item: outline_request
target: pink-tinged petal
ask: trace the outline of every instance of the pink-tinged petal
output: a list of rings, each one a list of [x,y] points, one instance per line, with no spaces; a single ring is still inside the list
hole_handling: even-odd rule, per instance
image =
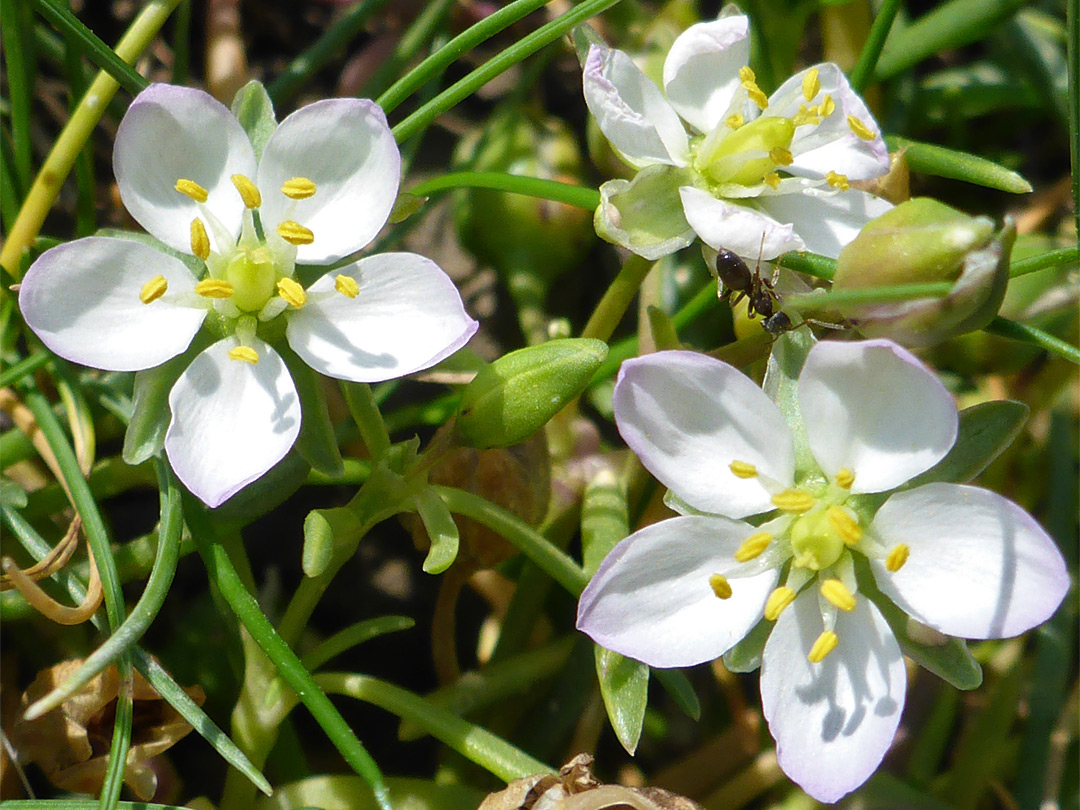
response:
[[[762,210],[779,222],[789,224],[804,242],[804,249],[834,258],[838,257],[840,252],[869,221],[891,210],[892,204],[867,192],[852,190],[837,192],[819,188],[805,188],[796,193],[772,194],[763,193],[756,201]]]
[[[236,173],[254,179],[256,168],[254,151],[242,127],[227,108],[202,90],[154,83],[139,94],[129,107],[118,128],[113,155],[113,166],[121,199],[129,212],[148,232],[176,250],[190,254],[190,224],[199,214],[199,207],[194,201],[174,188],[179,179],[193,180],[208,191],[207,208],[234,237],[240,233],[244,204],[230,178]]]
[[[750,46],[748,17],[741,15],[731,15],[709,22],[695,24],[682,33],[674,42],[665,61],[663,75],[665,91],[671,104],[680,115],[700,132],[708,133],[725,117],[740,85],[739,70],[749,64]]]
[[[432,366],[464,346],[479,326],[466,312],[454,283],[433,261],[412,253],[388,253],[375,255],[326,274],[312,285],[307,294],[314,300],[288,316],[287,339],[294,350],[311,367],[327,376],[360,382],[378,382],[403,376]],[[334,291],[339,274],[355,280],[360,290],[354,299]]]
[[[654,83],[648,79],[627,55],[621,51],[592,44],[584,66],[583,87],[586,103],[604,135],[629,163],[638,168],[657,163],[686,166],[688,154],[688,142],[685,130],[677,114]]]
[[[687,667],[719,657],[748,633],[761,618],[765,603],[777,580],[778,572],[770,569],[754,576],[729,580],[733,592],[729,599],[718,599],[709,582],[710,576],[735,567],[734,550],[756,530],[748,524],[719,517],[686,516],[670,519],[644,528],[619,543],[605,559],[580,598],[576,627],[602,646],[655,667]]]
[[[763,712],[776,743],[779,767],[817,801],[834,802],[861,785],[875,771],[893,741],[905,700],[906,672],[899,645],[877,608],[865,598],[858,596],[855,611],[839,614],[835,630],[840,643],[821,663],[811,663],[807,657],[823,626],[814,588],[804,592],[780,616],[765,645],[760,682]]]
[[[856,473],[852,491],[859,493],[879,492],[893,489],[935,465],[948,453],[956,439],[959,418],[954,400],[936,376],[908,351],[887,339],[856,342],[821,341],[810,352],[798,382],[799,403],[811,451],[822,469],[831,479],[843,468]]]
[[[621,435],[651,473],[685,503],[699,511],[739,518],[771,510],[770,493],[758,478],[738,478],[729,467],[735,460],[750,464],[781,488],[793,484],[794,462],[793,436],[778,409],[759,387],[732,366],[698,353],[683,351],[663,351],[623,362],[612,398],[616,422]]]
[[[783,224],[765,213],[745,205],[740,205],[715,197],[703,190],[687,186],[680,189],[684,213],[689,224],[703,241],[715,249],[725,248],[745,258],[771,260],[786,252],[806,249],[806,246],[791,224]],[[757,198],[754,202],[759,203],[763,198]]]
[[[210,507],[218,506],[245,486],[259,478],[284,457],[292,446],[300,430],[301,410],[295,386],[281,357],[266,343],[257,339],[250,344],[260,359],[254,364],[229,358],[229,351],[239,346],[235,338],[227,338],[214,344],[198,355],[171,390],[169,400],[172,417],[165,439],[165,451],[177,475],[189,490]]]
[[[185,350],[205,319],[206,310],[175,305],[170,299],[174,293],[191,293],[196,281],[185,265],[177,259],[147,245],[127,239],[90,237],[62,244],[43,253],[28,270],[19,290],[19,305],[27,324],[53,352],[71,361],[95,368],[117,371],[132,371],[154,367]],[[168,295],[146,305],[139,297],[144,285],[160,274],[168,284]]]
[[[1069,578],[1063,558],[1055,543],[1030,515],[1014,503],[990,491],[965,485],[935,483],[894,494],[876,514],[871,527],[888,547],[903,543],[911,550],[906,563],[895,574],[888,571],[881,560],[871,562],[880,591],[921,622],[948,635],[976,639],[1011,637],[1023,633],[1051,617],[1069,589]]]
[[[261,216],[265,227],[274,228],[284,220],[294,220],[314,233],[314,242],[297,247],[298,263],[329,264],[366,246],[384,225],[397,198],[401,167],[400,154],[382,109],[372,101],[357,99],[330,99],[312,103],[285,118],[271,136],[262,155],[258,171],[258,183],[262,196]],[[315,182],[315,196],[296,201],[281,193],[283,183],[298,176]]]
[[[789,79],[774,93],[764,114],[792,118],[799,112],[800,107],[820,104],[829,95],[835,104],[833,113],[819,123],[798,126],[791,146],[794,162],[787,170],[795,174],[821,178],[831,171],[843,174],[850,180],[865,180],[880,176],[889,170],[888,150],[876,122],[863,101],[851,88],[844,73],[834,63],[823,63],[799,73]],[[821,90],[808,103],[802,92],[803,79],[809,70],[817,70]],[[874,137],[870,139],[859,137],[852,129],[847,116],[856,117]]]

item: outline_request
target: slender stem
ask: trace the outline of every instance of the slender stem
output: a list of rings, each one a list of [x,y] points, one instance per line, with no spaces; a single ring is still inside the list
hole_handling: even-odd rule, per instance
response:
[[[836,273],[836,260],[816,254],[808,253],[789,252],[780,257],[776,262],[782,267],[811,275],[824,280],[831,281]]]
[[[1010,279],[1048,268],[1077,263],[1080,259],[1080,250],[1076,246],[1052,251],[1013,262],[1012,262],[1009,269]]]
[[[595,308],[581,335],[584,338],[593,338],[608,341],[636,295],[643,280],[653,266],[653,262],[636,255],[631,255],[624,264],[619,273]]]
[[[1035,345],[1059,356],[1075,364],[1080,365],[1080,350],[1072,344],[1038,328],[1003,318],[998,315],[984,330],[1003,337]]]
[[[41,350],[36,353],[12,365],[0,373],[0,387],[5,387],[21,379],[49,362],[53,356],[47,351]]]
[[[380,411],[368,384],[342,381],[341,385],[350,413],[356,424],[373,462],[377,461],[385,456],[392,444]]]
[[[20,276],[19,265],[22,254],[33,242],[74,163],[119,86],[115,78],[101,70],[59,136],[40,170],[0,253],[0,264],[17,280]],[[130,65],[148,47],[180,0],[151,0],[135,19],[115,49],[115,54]]]
[[[784,296],[783,304],[798,312],[810,312],[826,310],[847,304],[873,304],[912,300],[927,297],[946,297],[955,286],[951,282],[930,282],[928,283],[900,285],[861,289],[833,291],[826,294],[817,294],[809,293]]]
[[[497,190],[559,202],[592,211],[599,207],[600,193],[595,189],[553,180],[521,176],[499,172],[483,172],[463,171],[440,175],[409,190],[411,194],[425,197],[437,192],[461,188],[480,188]]]
[[[856,93],[862,93],[866,87],[877,63],[886,39],[895,18],[902,4],[902,0],[884,0],[875,18],[858,59],[849,76],[849,82]]]

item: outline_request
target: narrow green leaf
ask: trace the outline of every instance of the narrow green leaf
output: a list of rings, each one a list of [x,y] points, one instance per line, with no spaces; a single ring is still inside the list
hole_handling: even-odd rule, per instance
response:
[[[849,76],[850,83],[855,92],[861,94],[865,89],[878,63],[884,45],[903,0],[884,0],[877,12],[863,48]]]
[[[460,541],[460,532],[445,502],[429,487],[424,487],[415,495],[414,504],[430,541],[430,547],[422,567],[426,574],[442,574],[456,559]]]
[[[416,186],[410,190],[411,194],[420,197],[427,197],[435,193],[460,188],[479,188],[497,190],[559,202],[592,211],[600,204],[600,193],[595,189],[554,180],[496,172],[480,172],[464,171],[440,175]]]
[[[1015,278],[1045,269],[1077,263],[1080,259],[1080,248],[1070,247],[1056,250],[1014,261],[1010,265],[1009,272],[1010,278]]]
[[[1036,346],[1059,356],[1075,364],[1080,365],[1080,350],[1076,346],[1045,331],[1032,326],[1003,318],[999,316],[994,318],[984,330],[990,333]]]
[[[1023,403],[1006,400],[981,403],[963,410],[959,415],[959,428],[956,442],[947,455],[935,466],[908,482],[905,489],[933,482],[944,482],[965,483],[972,480],[1012,443],[1021,430],[1029,415],[1029,408]]]
[[[0,5],[0,35],[2,39],[7,82],[7,96],[11,126],[12,166],[19,205],[31,183],[33,171],[33,141],[30,130],[31,107],[36,96],[34,84],[36,75],[33,39],[30,35],[33,19],[30,4],[6,2]]]
[[[723,663],[728,670],[734,673],[746,673],[754,671],[761,667],[762,654],[765,643],[775,623],[762,619],[748,634],[725,653],[723,657]]]
[[[597,675],[601,693],[610,723],[621,745],[632,756],[635,752],[640,738],[648,699],[649,667],[645,664],[596,645],[595,654]]]
[[[313,672],[335,657],[367,641],[388,633],[412,629],[416,623],[412,618],[403,616],[384,616],[355,623],[335,633],[320,643],[302,658],[301,662],[308,670]]]
[[[260,800],[254,810],[301,810],[305,808],[320,808],[324,810],[374,810],[378,807],[371,789],[358,777],[340,774],[313,776],[276,787],[273,797]],[[475,810],[485,798],[485,793],[462,784],[444,784],[424,779],[397,777],[388,777],[386,782],[392,807],[413,810]]]
[[[5,387],[21,380],[28,375],[47,364],[52,358],[51,353],[46,350],[40,350],[26,358],[9,366],[0,373],[0,387]]]
[[[886,136],[885,140],[891,152],[905,149],[905,158],[911,170],[941,177],[958,180],[1011,193],[1028,193],[1032,191],[1032,185],[1019,174],[987,159],[947,147],[915,141],[895,136]]]
[[[0,503],[8,507],[15,509],[20,509],[25,507],[27,503],[27,493],[20,485],[6,478],[0,478]]]
[[[231,106],[232,111],[247,134],[253,146],[257,161],[261,156],[264,148],[277,125],[273,104],[263,84],[256,80],[251,80],[236,93]]]
[[[683,671],[678,669],[653,669],[652,674],[684,713],[694,720],[700,719],[701,713],[701,704],[691,683]]]

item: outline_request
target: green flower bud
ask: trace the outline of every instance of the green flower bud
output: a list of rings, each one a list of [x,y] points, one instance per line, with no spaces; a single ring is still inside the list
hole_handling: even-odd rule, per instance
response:
[[[833,291],[862,290],[899,285],[941,282],[954,284],[945,297],[927,297],[877,304],[843,305],[843,314],[855,321],[860,331],[870,337],[888,337],[911,347],[936,344],[948,338],[981,328],[993,318],[1001,304],[1008,279],[1008,262],[1016,231],[1010,222],[996,235],[992,221],[985,217],[972,217],[930,198],[913,198],[867,224],[839,256]]]
[[[600,340],[578,338],[555,340],[509,353],[481,370],[465,389],[460,403],[456,424],[458,438],[462,444],[480,449],[509,446],[522,441],[544,426],[553,416],[582,392],[607,355],[608,346]]]

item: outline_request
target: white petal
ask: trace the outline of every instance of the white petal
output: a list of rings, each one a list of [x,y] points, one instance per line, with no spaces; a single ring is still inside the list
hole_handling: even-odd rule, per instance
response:
[[[593,44],[590,48],[583,72],[583,89],[587,106],[610,143],[633,165],[639,167],[657,163],[685,166],[688,155],[688,142],[683,124],[658,87],[621,51]]]
[[[139,298],[142,286],[159,274],[167,280],[169,294],[191,292],[196,281],[185,265],[177,259],[147,245],[127,239],[90,237],[63,244],[44,252],[28,270],[19,290],[19,306],[28,325],[53,352],[71,361],[96,368],[117,371],[132,371],[154,367],[185,350],[205,319],[206,310],[174,305],[166,297],[144,305]]]
[[[360,382],[376,382],[395,378],[430,367],[465,345],[479,326],[465,311],[459,293],[451,280],[434,262],[412,253],[388,253],[371,256],[326,274],[312,285],[307,294],[316,299],[320,293],[331,293],[290,314],[286,335],[291,346],[308,365],[327,376]],[[357,282],[360,292],[354,299],[334,292],[337,275],[348,276]]]
[[[833,258],[837,258],[842,248],[852,241],[866,223],[892,209],[892,204],[869,193],[857,190],[838,192],[816,188],[806,188],[797,193],[763,194],[756,203],[768,214],[780,223],[791,223],[795,231],[804,241],[806,250]]]
[[[934,374],[907,350],[887,339],[856,342],[821,341],[811,350],[798,381],[799,404],[812,453],[822,469],[831,478],[843,468],[856,473],[852,492],[880,492],[894,488],[940,462],[955,442],[958,426],[957,409],[951,396]]]
[[[807,249],[791,224],[784,224],[755,209],[716,198],[707,192],[693,187],[682,187],[680,191],[685,216],[689,224],[703,241],[715,249],[725,248],[745,258],[769,260],[789,251]]]
[[[771,734],[776,740],[779,765],[789,777],[820,802],[834,802],[862,784],[875,771],[894,738],[905,700],[906,674],[899,646],[876,607],[860,595],[853,613],[840,612],[835,629],[840,643],[821,663],[813,664],[806,657],[823,628],[816,595],[806,590],[780,616],[765,645],[760,682],[763,710]]]
[[[257,364],[229,359],[228,352],[239,344],[232,337],[214,344],[198,355],[171,390],[169,400],[172,417],[165,439],[165,450],[176,474],[189,490],[210,507],[218,506],[245,486],[259,478],[284,457],[293,444],[300,430],[301,410],[295,386],[282,359],[268,344],[256,339],[251,345],[260,356]]]
[[[734,460],[754,465],[759,473],[786,487],[793,483],[794,461],[793,437],[778,409],[756,384],[728,364],[694,352],[664,351],[623,362],[612,398],[618,430],[649,471],[688,505],[703,512],[739,518],[771,509],[770,494],[758,479],[737,478],[729,468]]]
[[[821,88],[810,104],[819,104],[828,94],[836,104],[833,113],[817,125],[804,125],[797,128],[791,147],[794,162],[788,169],[791,173],[821,178],[831,171],[843,174],[850,180],[865,180],[880,176],[889,170],[888,150],[877,125],[862,99],[853,91],[841,69],[833,63],[823,63],[809,69],[817,70]],[[771,97],[765,114],[791,118],[798,112],[800,106],[808,104],[802,93],[804,70],[786,81]],[[848,122],[849,114],[858,119],[876,135],[871,141],[855,136]]]
[[[314,232],[314,243],[297,247],[298,263],[328,264],[365,247],[385,224],[396,199],[400,182],[401,156],[382,110],[373,101],[356,99],[329,99],[310,104],[284,119],[269,140],[260,160],[258,182],[263,201],[261,213],[265,225],[272,229],[285,220],[294,220]],[[305,200],[295,201],[280,192],[283,182],[299,176],[315,182],[316,194]]]
[[[178,179],[195,181],[209,192],[207,207],[234,237],[240,233],[244,205],[230,178],[235,173],[254,179],[256,163],[252,146],[240,124],[227,108],[202,90],[154,83],[138,95],[129,107],[118,128],[113,155],[113,166],[121,198],[128,211],[147,231],[176,250],[190,254],[190,223],[200,214],[196,202],[174,189]]]
[[[750,48],[748,18],[740,14],[693,25],[681,34],[674,42],[665,61],[663,73],[664,87],[671,104],[679,114],[699,131],[705,133],[710,131],[724,118],[740,84],[739,70],[749,64]]]
[[[777,580],[778,571],[768,570],[755,576],[730,580],[733,595],[727,599],[717,598],[709,583],[710,576],[736,566],[733,551],[756,530],[748,524],[719,517],[688,516],[666,520],[640,530],[618,544],[606,558],[580,597],[577,627],[602,646],[656,667],[690,666],[717,658],[740,640],[761,618],[765,603]]]
[[[910,548],[910,558],[898,572],[890,573],[880,561],[871,562],[880,590],[919,621],[949,635],[977,639],[1012,637],[1050,619],[1069,589],[1069,578],[1063,557],[1052,539],[1029,514],[1012,502],[986,489],[954,484],[934,483],[893,495],[878,512],[871,526],[888,547],[902,542]]]

